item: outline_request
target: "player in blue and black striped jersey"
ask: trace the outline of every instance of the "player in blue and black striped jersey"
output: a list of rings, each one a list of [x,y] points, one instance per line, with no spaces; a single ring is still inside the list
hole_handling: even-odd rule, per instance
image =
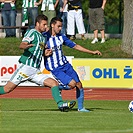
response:
[[[89,112],[89,110],[85,109],[83,105],[84,99],[84,90],[82,86],[82,84],[76,72],[71,65],[67,60],[65,55],[63,53],[62,46],[65,45],[71,48],[73,48],[77,50],[91,54],[95,54],[102,55],[100,51],[96,50],[97,51],[92,51],[81,46],[73,42],[66,37],[66,35],[60,33],[62,26],[62,19],[57,17],[53,17],[50,23],[50,27],[49,31],[42,33],[43,35],[47,37],[46,46],[46,48],[51,49],[52,49],[52,53],[50,56],[44,57],[44,63],[47,70],[49,70],[58,81],[61,85],[60,84],[60,89],[71,89],[76,88],[76,96],[78,103],[78,111],[83,112]]]

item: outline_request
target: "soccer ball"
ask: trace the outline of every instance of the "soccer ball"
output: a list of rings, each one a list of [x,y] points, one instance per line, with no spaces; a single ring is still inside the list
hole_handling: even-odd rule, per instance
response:
[[[128,107],[129,111],[133,113],[133,101],[130,102]]]

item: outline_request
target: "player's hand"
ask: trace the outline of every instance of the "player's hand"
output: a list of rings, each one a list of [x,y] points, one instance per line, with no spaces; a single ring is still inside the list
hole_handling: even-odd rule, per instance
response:
[[[45,56],[50,56],[52,54],[52,50],[50,49],[45,49]]]
[[[34,44],[28,44],[26,48],[26,49],[30,48],[34,46]]]
[[[21,42],[20,46],[18,47],[21,49],[26,49],[30,48],[34,46],[34,44],[30,44],[27,42]]]
[[[94,54],[101,55],[103,54],[99,51],[97,50],[92,53]]]

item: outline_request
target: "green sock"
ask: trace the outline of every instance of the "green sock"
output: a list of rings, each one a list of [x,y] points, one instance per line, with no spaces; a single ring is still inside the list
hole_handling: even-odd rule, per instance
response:
[[[58,105],[59,106],[64,103],[63,102],[61,95],[59,91],[59,87],[58,86],[54,86],[52,89],[51,87],[52,95],[54,99]]]
[[[1,88],[0,86],[0,96],[1,94],[5,94],[5,93],[3,85]]]

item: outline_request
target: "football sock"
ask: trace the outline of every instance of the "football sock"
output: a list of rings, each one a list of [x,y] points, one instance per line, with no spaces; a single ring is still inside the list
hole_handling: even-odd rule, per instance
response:
[[[4,87],[2,87],[4,86],[0,87],[0,94],[5,94]]]
[[[63,104],[64,103],[62,99],[61,95],[59,91],[59,87],[58,86],[54,86],[52,89],[51,87],[52,95],[54,99],[58,105],[59,106]]]
[[[83,108],[84,96],[84,92],[83,88],[79,89],[80,88],[76,88],[76,96],[78,103],[78,108],[79,110]]]
[[[59,89],[62,90],[70,90],[71,88],[67,85],[59,85]]]

